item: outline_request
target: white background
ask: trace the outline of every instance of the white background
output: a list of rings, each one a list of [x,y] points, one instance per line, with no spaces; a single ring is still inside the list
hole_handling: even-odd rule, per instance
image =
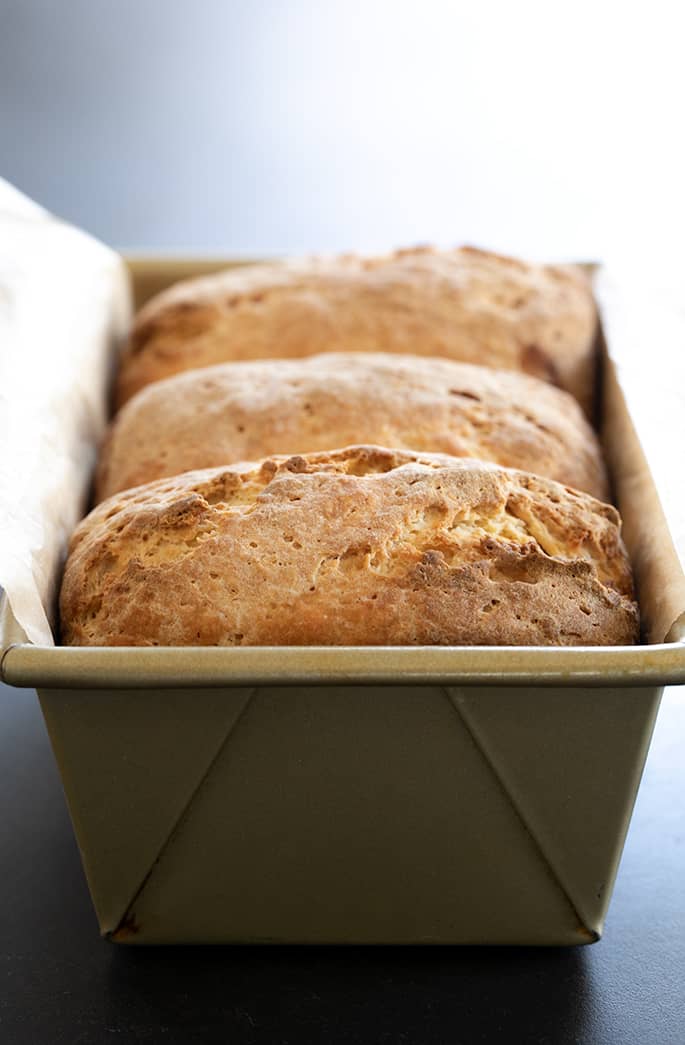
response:
[[[118,246],[191,248],[252,253],[348,248],[379,249],[402,243],[467,241],[539,257],[660,258],[679,264],[685,235],[683,117],[685,98],[685,39],[679,2],[554,2],[346,0],[255,0],[238,3],[218,0],[0,0],[0,171],[39,201]]]

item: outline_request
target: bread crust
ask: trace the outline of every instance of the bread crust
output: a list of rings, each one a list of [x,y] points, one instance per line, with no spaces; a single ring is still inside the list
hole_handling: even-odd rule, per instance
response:
[[[629,564],[620,537],[620,520],[615,509],[550,480],[472,460],[372,447],[351,448],[192,472],[118,494],[102,503],[76,528],[60,592],[62,639],[66,645],[596,645],[633,643],[638,637],[638,619]]]
[[[433,358],[368,353],[327,353],[302,359],[229,363],[182,373],[142,389],[117,415],[102,449],[96,479],[96,500],[102,500],[117,491],[190,470],[261,458],[274,453],[307,453],[363,442],[477,458],[540,474],[608,500],[608,483],[597,439],[575,400],[565,392],[526,375]]]
[[[595,381],[596,312],[588,280],[578,267],[535,265],[468,247],[444,251],[427,248],[400,250],[386,257],[364,258],[351,255],[248,266],[177,284],[154,298],[139,313],[121,361],[115,400],[119,407],[143,386],[183,370],[236,360],[301,357],[325,351],[384,351],[442,357],[528,373],[569,390],[590,413]]]

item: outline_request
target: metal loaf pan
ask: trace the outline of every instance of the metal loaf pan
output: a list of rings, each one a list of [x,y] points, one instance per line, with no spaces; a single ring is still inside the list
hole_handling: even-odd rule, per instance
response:
[[[280,942],[323,943],[580,944],[599,940],[664,684],[685,682],[685,645],[675,642],[622,648],[126,648],[76,649],[11,645],[2,656],[2,678],[12,685],[37,687],[102,933],[120,943]],[[132,259],[137,304],[175,279],[220,268],[226,260]],[[604,430],[622,429],[620,444],[608,458],[642,453],[614,375],[604,364]],[[627,495],[617,483],[618,504]]]

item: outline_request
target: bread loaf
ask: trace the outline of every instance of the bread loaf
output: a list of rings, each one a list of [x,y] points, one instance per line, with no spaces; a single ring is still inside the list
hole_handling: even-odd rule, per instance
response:
[[[550,480],[472,460],[371,447],[352,448],[187,473],[119,494],[102,503],[80,524],[73,538],[61,590],[62,640],[67,645],[368,645],[441,644],[534,645],[629,644],[638,638],[638,613],[616,510]]]
[[[242,267],[178,284],[154,298],[140,311],[121,361],[116,397],[118,406],[145,385],[184,370],[237,360],[302,357],[325,351],[382,351],[442,357],[528,373],[566,388],[590,411],[594,387],[596,314],[590,287],[582,271],[575,267],[535,265],[470,248],[441,251],[421,248],[376,258],[348,256]]]
[[[102,452],[95,486],[98,501],[120,490],[189,470],[260,458],[275,453],[305,453],[363,442],[478,458],[544,475],[607,500],[608,486],[597,440],[575,400],[563,391],[525,375],[432,358],[368,353],[328,353],[303,359],[229,363],[179,374],[144,388],[125,405],[116,418]]]

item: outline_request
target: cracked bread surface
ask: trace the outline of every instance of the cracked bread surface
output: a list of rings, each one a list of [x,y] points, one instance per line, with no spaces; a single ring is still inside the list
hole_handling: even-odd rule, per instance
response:
[[[548,479],[475,461],[442,455],[357,446],[329,452],[275,458],[184,474],[116,494],[93,510],[74,532],[59,601],[64,645],[622,645],[637,641],[639,624],[629,564],[620,536],[620,519],[615,509]]]
[[[609,500],[608,484],[597,437],[570,394],[526,375],[440,359],[377,353],[327,353],[302,359],[228,363],[182,373],[143,388],[117,414],[101,452],[96,478],[96,500],[101,500],[118,491],[186,471],[261,458],[270,454],[309,453],[363,442],[481,459],[543,475],[587,492],[601,500]]]
[[[302,357],[325,351],[381,351],[443,357],[531,374],[567,389],[590,414],[595,380],[596,312],[588,279],[577,266],[536,265],[469,247],[448,250],[416,247],[373,259],[349,255],[246,266],[179,283],[150,300],[138,314],[122,357],[116,389],[118,407],[145,385],[184,370],[237,360]]]

